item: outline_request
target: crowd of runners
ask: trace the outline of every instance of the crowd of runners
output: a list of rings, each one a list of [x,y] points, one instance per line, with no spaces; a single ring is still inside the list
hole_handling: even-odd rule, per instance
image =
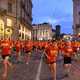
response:
[[[13,67],[13,65],[10,60],[11,57],[14,53],[17,62],[21,61],[20,60],[20,56],[23,55],[24,55],[24,59],[26,64],[28,64],[31,56],[32,55],[34,50],[37,52],[39,50],[43,51],[42,52],[43,55],[44,53],[44,60],[47,65],[48,65],[50,70],[52,74],[53,80],[56,80],[56,65],[57,57],[59,54],[60,53],[62,54],[64,63],[63,62],[64,66],[64,70],[65,76],[68,76],[70,73],[71,69],[71,65],[72,61],[74,58],[74,56],[78,54],[80,50],[80,42],[78,41],[71,41],[70,39],[68,40],[62,40],[64,39],[58,40],[54,40],[44,41],[40,41],[24,40],[25,41],[18,40],[14,40],[7,39],[3,40],[0,40],[0,54],[2,58],[3,70],[2,76],[4,80],[6,80],[6,79],[8,75],[8,71],[9,69],[7,68],[12,67]]]

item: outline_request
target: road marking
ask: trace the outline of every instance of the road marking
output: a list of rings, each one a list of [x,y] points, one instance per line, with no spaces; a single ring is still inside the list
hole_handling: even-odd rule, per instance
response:
[[[43,58],[42,60],[43,56],[43,55],[42,53],[40,63],[39,64],[36,76],[35,80],[40,80],[40,76],[42,65]]]

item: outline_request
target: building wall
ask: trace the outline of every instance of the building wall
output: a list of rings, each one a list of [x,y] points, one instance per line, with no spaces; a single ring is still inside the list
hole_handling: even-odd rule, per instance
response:
[[[0,21],[1,19],[4,23],[4,30],[3,36],[4,34],[3,38],[9,37],[13,39],[18,39],[16,38],[25,39],[31,39],[31,35],[32,25],[31,27],[32,23],[32,1],[30,0],[0,0]],[[12,33],[7,33],[5,30],[7,30],[9,27],[9,30],[12,30]],[[11,21],[11,25],[9,26],[8,27],[7,22],[9,25]],[[12,11],[10,7],[10,5],[12,7]],[[23,36],[24,34],[24,38]],[[29,33],[31,34],[28,34]]]
[[[73,0],[73,30],[74,34],[76,34],[80,33],[80,0]]]
[[[47,24],[43,24],[45,23],[41,24],[33,25],[33,40],[51,40],[53,35],[52,32],[52,27],[49,23]]]

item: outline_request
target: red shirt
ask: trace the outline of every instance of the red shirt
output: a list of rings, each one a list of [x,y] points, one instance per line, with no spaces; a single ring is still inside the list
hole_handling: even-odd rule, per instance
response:
[[[20,42],[16,42],[15,46],[16,48],[16,52],[19,52],[21,48],[21,46]]]
[[[47,58],[49,62],[55,62],[56,60],[57,55],[58,51],[58,47],[57,46],[49,45],[46,49]]]
[[[27,51],[31,51],[33,46],[33,44],[30,40],[29,42],[26,42],[25,45],[25,50]]]
[[[6,55],[11,54],[11,46],[9,41],[3,41],[2,46],[3,47],[2,50],[2,55]]]
[[[63,51],[64,51],[64,55],[70,57],[71,57],[74,52],[72,45],[65,45]]]

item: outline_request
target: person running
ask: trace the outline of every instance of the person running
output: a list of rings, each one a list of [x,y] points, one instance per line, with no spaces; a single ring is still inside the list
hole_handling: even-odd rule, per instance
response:
[[[9,40],[8,39],[4,39],[6,40],[2,41],[1,45],[2,49],[1,53],[3,60],[3,74],[2,75],[3,79],[6,79],[8,75],[8,70],[9,66],[12,67],[12,64],[9,60],[11,54],[11,50],[12,46]]]
[[[21,50],[21,45],[20,40],[16,40],[18,41],[15,41],[14,46],[15,44],[14,48],[15,47],[16,54],[16,58],[17,62],[20,62]]]
[[[25,60],[26,64],[29,64],[30,59],[32,51],[33,45],[31,40],[29,40],[25,42],[25,44],[24,49],[26,54],[25,55]]]
[[[57,43],[56,41],[51,41],[53,42],[49,42],[48,45],[46,45],[45,53],[46,51],[45,55],[47,59],[46,58],[47,61],[48,66],[49,65],[50,70],[52,74],[53,80],[56,80],[56,61],[58,52],[58,48]]]
[[[74,50],[72,44],[73,43],[69,40],[66,42],[65,42],[63,50],[64,63],[64,69],[65,77],[68,77],[70,72],[71,72],[72,61],[72,57],[74,54]]]

